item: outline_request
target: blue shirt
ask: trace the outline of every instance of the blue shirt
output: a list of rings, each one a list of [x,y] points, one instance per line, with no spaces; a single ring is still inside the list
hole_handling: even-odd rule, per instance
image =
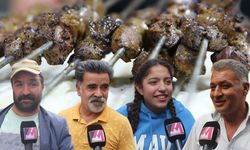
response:
[[[166,107],[165,111],[160,114],[157,114],[148,109],[142,101],[141,105],[139,117],[140,118],[137,130],[134,134],[134,136],[136,144],[137,149],[142,150],[165,150],[174,149],[174,148],[167,138],[164,125],[164,121],[167,119],[173,118],[170,112]],[[182,122],[185,129],[186,137],[182,144],[184,144],[187,138],[194,123],[194,118],[189,110],[184,107],[180,102],[174,99],[173,100],[177,116]],[[127,106],[128,105],[126,105],[116,110],[120,113],[127,117],[128,117]]]

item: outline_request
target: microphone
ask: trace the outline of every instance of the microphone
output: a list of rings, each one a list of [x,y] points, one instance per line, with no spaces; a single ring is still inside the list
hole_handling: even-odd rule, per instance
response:
[[[186,135],[185,134],[185,130],[181,121],[178,117],[174,117],[170,119],[166,119],[164,122],[166,134],[168,138],[168,139],[172,144],[173,142],[176,150],[180,150],[182,149],[182,145],[181,141],[185,139]]]
[[[199,137],[199,143],[202,147],[203,145],[203,150],[210,150],[215,149],[218,143],[218,140],[220,136],[220,126],[218,122],[216,121],[209,121],[211,122],[206,122],[202,129],[202,130]]]
[[[95,150],[101,150],[101,147],[105,146],[106,142],[106,138],[104,130],[101,125],[97,124],[92,124],[94,125],[89,125],[87,128],[88,141],[91,148],[93,148]]]
[[[25,121],[21,122],[20,130],[21,140],[25,147],[25,150],[32,150],[33,148],[33,143],[36,143],[37,139],[37,129],[36,125],[34,121]]]

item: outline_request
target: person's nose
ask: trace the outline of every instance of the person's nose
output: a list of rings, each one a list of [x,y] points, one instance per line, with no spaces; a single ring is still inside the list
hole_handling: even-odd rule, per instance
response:
[[[102,97],[103,93],[102,95],[102,90],[99,88],[97,88],[95,94],[95,96],[100,97]]]
[[[166,89],[166,84],[162,81],[161,83],[160,81],[159,90],[160,91],[165,91]]]
[[[215,90],[214,88],[213,96],[215,97],[219,97],[223,95],[221,88],[218,86],[216,86]]]
[[[23,90],[22,91],[24,95],[26,95],[30,94],[30,90],[28,85],[25,84],[23,87]]]

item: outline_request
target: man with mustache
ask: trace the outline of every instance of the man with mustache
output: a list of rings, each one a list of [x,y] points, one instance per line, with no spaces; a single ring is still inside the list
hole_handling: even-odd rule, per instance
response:
[[[98,124],[102,126],[106,135],[106,145],[101,149],[106,150],[135,150],[135,145],[133,137],[132,129],[127,118],[123,116],[117,112],[106,105],[107,101],[110,83],[112,79],[113,75],[113,71],[111,67],[105,62],[96,60],[88,60],[79,63],[76,67],[75,73],[76,81],[76,86],[77,92],[81,99],[81,103],[60,113],[61,115],[65,117],[68,123],[70,133],[72,136],[73,143],[76,150],[86,150],[91,149],[88,142],[87,128],[89,125]]]
[[[209,145],[206,149],[225,150],[249,150],[250,144],[249,140],[250,134],[250,122],[249,118],[250,116],[249,105],[246,100],[247,94],[249,90],[249,83],[248,79],[249,71],[246,66],[239,61],[231,59],[222,59],[213,64],[211,77],[210,84],[210,96],[213,103],[215,109],[214,113],[205,115],[200,117],[195,123],[187,140],[183,150],[197,150],[203,148],[199,144],[199,139],[202,139],[208,141]],[[220,128],[220,134],[219,138],[213,137],[215,134],[213,126],[208,128],[203,128],[203,127],[207,121],[218,121]],[[216,141],[211,139],[216,139]]]
[[[42,92],[44,87],[43,78],[39,66],[35,61],[26,59],[17,63],[12,66],[12,70],[10,78],[13,91],[13,96],[14,102],[5,108],[0,112],[0,143],[1,149],[9,149],[13,150],[20,149],[24,149],[24,146],[21,141],[20,130],[20,124],[24,121],[34,121],[36,125],[37,129],[37,142],[33,146],[33,150],[73,150],[73,146],[66,122],[63,118],[45,110],[45,109],[40,106],[40,104],[42,97]]]

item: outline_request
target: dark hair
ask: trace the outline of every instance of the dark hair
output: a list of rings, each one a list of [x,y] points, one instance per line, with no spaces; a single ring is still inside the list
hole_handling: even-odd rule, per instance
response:
[[[159,65],[163,66],[167,68],[170,74],[171,78],[173,77],[173,69],[171,65],[168,62],[156,59],[150,59],[143,63],[136,74],[134,79],[136,85],[142,85],[142,83],[145,77],[149,74],[149,70],[153,67],[157,65]],[[142,99],[143,101],[143,97],[136,89],[135,92],[134,100],[133,102],[128,104],[128,119],[132,127],[134,134],[137,129],[137,127],[139,123],[139,115],[141,103]],[[175,108],[172,99],[170,99],[168,103],[167,107],[170,111],[172,116],[176,116]]]
[[[78,82],[76,83],[84,81],[83,80],[83,76],[85,72],[98,73],[107,73],[109,75],[109,79],[112,80],[113,76],[113,70],[111,66],[106,62],[98,60],[87,60],[85,61],[79,62],[76,66],[75,73],[75,77],[77,81]]]

